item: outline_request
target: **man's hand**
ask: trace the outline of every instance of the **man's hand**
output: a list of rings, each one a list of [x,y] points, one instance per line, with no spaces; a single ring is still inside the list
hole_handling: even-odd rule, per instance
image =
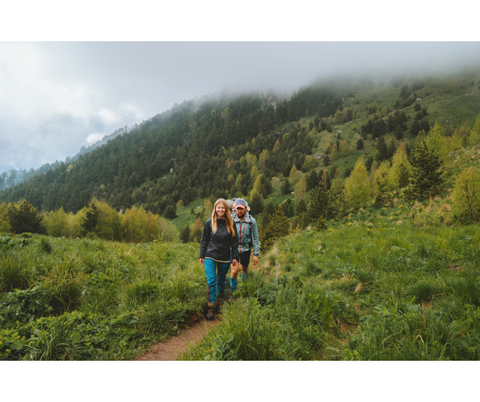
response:
[[[258,261],[258,256],[254,256],[253,259],[253,265],[257,265]]]
[[[231,265],[232,269],[232,274],[235,270],[236,273],[238,273],[238,261],[234,259]]]
[[[204,258],[200,258],[199,260],[201,264],[204,264]]]

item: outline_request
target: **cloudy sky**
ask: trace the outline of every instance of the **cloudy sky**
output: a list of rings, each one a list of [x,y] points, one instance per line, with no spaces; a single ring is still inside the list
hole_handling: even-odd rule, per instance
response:
[[[0,41],[0,172],[14,168],[35,168],[76,154],[82,146],[87,146],[120,127],[131,126],[170,108],[176,103],[224,90],[236,91],[273,88],[281,90],[293,90],[319,77],[341,72],[364,71],[391,71],[396,68],[403,71],[436,70],[459,67],[480,61],[480,42],[375,42],[369,35],[365,41],[348,41],[337,32],[337,41],[331,41],[331,36],[326,35],[326,40],[305,41],[305,37],[292,35],[295,41],[287,41],[268,34],[246,37],[247,41],[239,41],[233,29],[218,42],[218,33],[197,36],[195,26],[188,28],[186,37],[177,32],[173,42],[167,34],[167,40],[143,40],[144,36],[133,36],[134,40],[125,41],[117,24],[114,36],[96,32],[95,42],[74,29],[59,38],[47,31],[43,36],[31,31],[26,35],[13,35],[11,40]],[[303,26],[296,23],[283,27],[274,24],[271,29],[278,32],[295,31]],[[137,22],[130,27],[139,30],[145,24]],[[228,21],[222,20],[218,27],[228,26]],[[264,41],[252,41],[256,36]],[[151,20],[143,14],[147,24]],[[350,38],[357,36],[349,31]]]

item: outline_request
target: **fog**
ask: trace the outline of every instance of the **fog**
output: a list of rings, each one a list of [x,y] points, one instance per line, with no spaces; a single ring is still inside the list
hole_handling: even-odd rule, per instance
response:
[[[349,76],[389,74],[408,74],[413,75],[447,73],[480,64],[480,42],[0,42],[0,173],[6,170],[35,168],[76,154],[82,146],[87,146],[121,127],[133,125],[171,108],[175,103],[227,90],[231,92],[273,89],[280,91],[293,91],[319,78],[342,74]]]

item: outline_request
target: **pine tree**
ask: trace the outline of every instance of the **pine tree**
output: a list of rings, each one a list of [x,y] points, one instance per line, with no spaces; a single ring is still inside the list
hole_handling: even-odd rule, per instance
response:
[[[179,238],[182,243],[188,243],[188,242],[190,238],[190,227],[191,226],[187,225],[183,227],[182,227],[179,233]]]
[[[98,222],[98,218],[100,211],[96,206],[94,202],[92,202],[83,219],[83,223],[81,225],[84,230],[88,233],[96,231],[96,227]]]
[[[408,185],[409,175],[408,169],[407,168],[404,163],[401,163],[399,168],[398,177],[398,186],[399,188],[403,188]]]
[[[386,181],[387,177],[385,172],[381,172],[383,173],[375,178],[376,186],[376,192],[374,200],[373,206],[378,209],[384,207],[387,202],[387,192],[388,190]]]
[[[410,179],[410,186],[405,193],[409,199],[424,199],[433,196],[438,193],[440,185],[444,182],[442,164],[437,152],[429,148],[425,140],[424,140],[418,144],[411,156],[411,162],[413,173]]]
[[[170,219],[174,219],[177,217],[176,213],[175,208],[173,205],[169,205],[165,208],[164,213],[165,218]]]
[[[312,170],[308,176],[307,183],[307,189],[310,190],[312,189],[318,184],[319,180],[318,176],[315,170]]]
[[[287,177],[283,180],[281,188],[282,194],[289,194],[291,191],[289,178]]]
[[[327,213],[329,201],[327,190],[323,183],[321,183],[313,189],[310,195],[310,199],[309,206],[307,211],[308,217],[311,222],[316,222],[320,216],[327,217]]]
[[[17,208],[15,205],[11,204],[8,209],[6,213],[6,217],[10,225],[12,231],[16,233],[22,233],[27,232],[43,234],[46,231],[42,224],[43,218],[29,201],[24,200],[22,204]]]
[[[306,203],[305,203],[304,199],[300,199],[300,200],[297,204],[296,211],[298,216],[299,215],[307,211]]]
[[[249,205],[253,214],[258,214],[262,213],[263,209],[263,199],[262,195],[258,192],[256,191],[252,191],[250,195],[250,201]]]
[[[287,219],[282,210],[282,208],[277,208],[276,212],[274,213],[270,222],[266,225],[262,225],[260,229],[259,237],[262,250],[266,250],[270,248],[274,241],[282,237],[287,235],[289,230],[289,225]]]

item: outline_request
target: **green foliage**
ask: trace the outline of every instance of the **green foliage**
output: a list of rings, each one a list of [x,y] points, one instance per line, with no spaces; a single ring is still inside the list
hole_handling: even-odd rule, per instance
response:
[[[92,202],[83,219],[83,223],[81,225],[82,227],[87,233],[92,232],[96,232],[96,228],[98,221],[98,217],[100,213],[94,202]]]
[[[190,227],[187,225],[180,230],[179,234],[179,238],[182,243],[186,243],[189,241],[190,237]]]
[[[288,222],[286,217],[281,208],[278,208],[267,225],[263,224],[261,225],[259,235],[260,243],[262,250],[267,250],[273,245],[274,241],[288,234],[289,228]]]
[[[23,263],[22,259],[16,254],[4,254],[2,257],[0,254],[0,292],[10,292],[16,289],[26,289],[30,286],[31,275],[28,268]]]
[[[168,205],[165,210],[164,213],[165,218],[170,219],[175,219],[177,215],[176,214],[176,210],[174,206],[170,205]]]
[[[407,196],[411,199],[424,199],[438,194],[440,185],[444,182],[442,164],[436,151],[429,148],[425,140],[417,146],[411,156],[411,162],[413,173],[410,179],[410,186],[406,191]]]
[[[281,187],[282,194],[290,194],[291,190],[291,187],[290,182],[288,177],[286,177],[283,181]]]
[[[320,217],[328,215],[329,201],[329,197],[325,187],[323,183],[321,183],[311,191],[308,209],[307,213],[310,221],[317,222]]]
[[[12,231],[19,233],[29,232],[34,233],[44,233],[45,229],[42,224],[43,218],[33,206],[32,204],[24,200],[18,207],[12,204],[10,205],[6,214]]]
[[[470,168],[462,170],[456,179],[452,194],[454,208],[457,214],[465,220],[472,222],[477,221],[480,217],[480,175],[475,169]]]
[[[263,202],[264,204],[263,198],[261,194],[255,191],[251,192],[251,196],[249,205],[253,214],[257,214],[262,213],[263,209]]]

